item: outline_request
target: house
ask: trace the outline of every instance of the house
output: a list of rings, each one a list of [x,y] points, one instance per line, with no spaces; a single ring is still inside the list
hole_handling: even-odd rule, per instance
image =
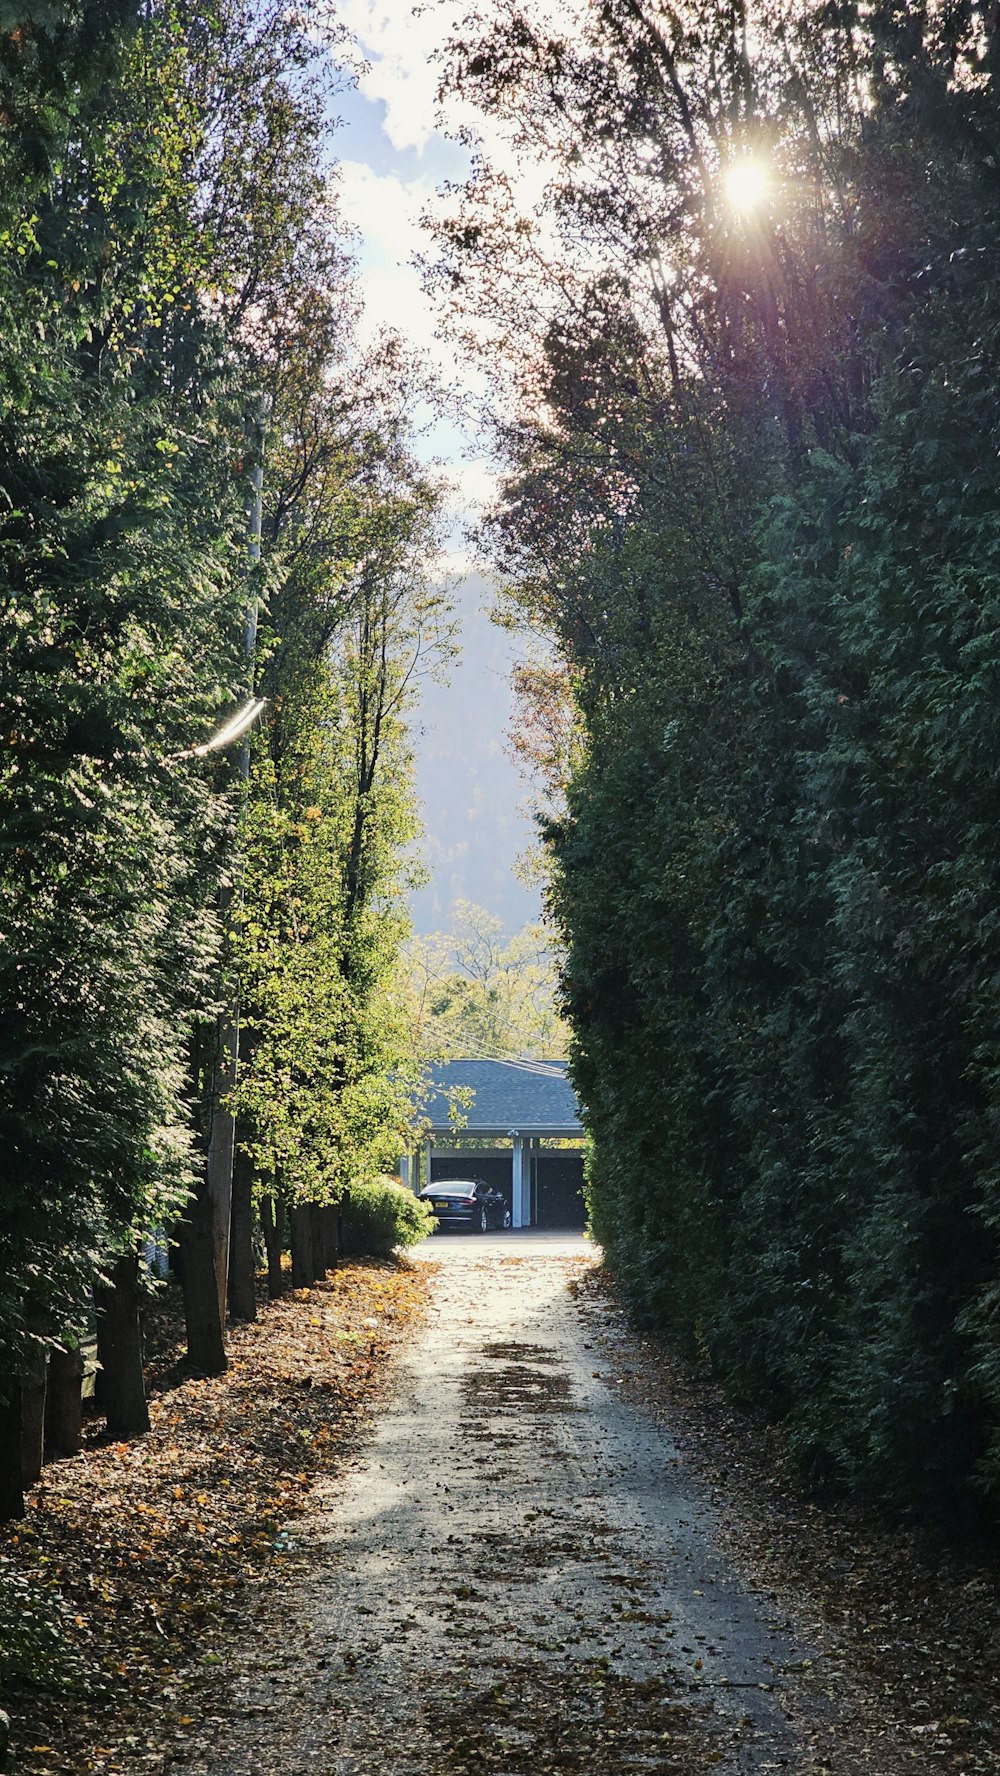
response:
[[[582,1125],[578,1103],[563,1062],[462,1058],[433,1066],[423,1113],[430,1123],[422,1153],[404,1160],[403,1179],[418,1189],[428,1182],[475,1175],[503,1190],[511,1206],[513,1227],[579,1228],[584,1225]]]

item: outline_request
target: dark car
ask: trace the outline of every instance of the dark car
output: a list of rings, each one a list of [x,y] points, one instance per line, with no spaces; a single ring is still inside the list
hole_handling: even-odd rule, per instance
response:
[[[490,1227],[509,1228],[511,1224],[511,1213],[503,1193],[481,1180],[448,1180],[436,1181],[419,1192],[419,1199],[428,1203],[442,1228],[467,1228],[474,1231],[486,1232]]]

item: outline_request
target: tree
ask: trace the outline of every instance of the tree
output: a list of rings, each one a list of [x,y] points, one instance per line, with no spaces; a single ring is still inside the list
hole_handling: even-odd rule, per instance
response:
[[[997,27],[964,10],[723,8],[696,19],[641,0],[585,8],[571,39],[524,7],[464,22],[446,78],[542,173],[529,194],[484,151],[441,234],[436,281],[464,339],[486,338],[509,475],[489,533],[513,614],[549,635],[573,702],[572,743],[546,828],[574,1074],[595,1144],[592,1219],[637,1309],[708,1351],[736,1391],[782,1418],[805,1474],[921,1508],[997,1482],[997,1297],[993,919],[987,907],[998,859],[973,760],[992,756],[991,613],[995,378],[992,144],[996,118]]]
[[[177,1215],[192,1236],[201,1223],[221,1014],[229,1001],[223,924],[232,885],[239,778],[222,758],[196,750],[244,694],[247,606],[289,579],[289,557],[246,574],[245,419],[263,389],[304,463],[283,459],[281,499],[312,515],[296,532],[300,584],[313,572],[313,617],[329,597],[314,663],[345,616],[339,565],[317,592],[325,567],[353,531],[358,502],[339,463],[345,453],[391,481],[403,426],[399,412],[367,455],[350,434],[375,437],[373,392],[352,402],[351,421],[315,436],[333,364],[347,362],[350,294],[322,146],[328,44],[303,12],[109,4],[78,10],[54,6],[24,17],[0,38],[0,314],[0,708],[3,713],[0,988],[3,998],[0,1127],[9,1161],[1,1234],[0,1350],[13,1397],[21,1369],[38,1348],[72,1349],[88,1317],[96,1277],[107,1360],[124,1348],[137,1374],[137,1241]],[[183,1271],[196,1361],[225,1362],[210,1242],[201,1289],[192,1237]],[[141,1428],[145,1404],[137,1397],[116,1415],[119,1430]],[[398,496],[426,513],[431,496],[401,487]]]
[[[271,703],[253,760],[244,841],[245,866],[236,945],[246,1037],[237,1094],[242,1149],[251,1162],[241,1189],[266,1195],[271,1248],[285,1207],[291,1215],[295,1280],[302,1280],[315,1259],[298,1253],[313,1241],[307,1206],[335,1206],[348,1186],[375,1178],[396,1162],[410,1120],[413,1071],[400,983],[400,948],[409,928],[400,894],[407,850],[417,832],[405,716],[419,675],[450,649],[450,624],[444,599],[425,581],[423,563],[431,545],[436,495],[409,461],[396,409],[369,380],[345,381],[331,414],[328,364],[321,382],[297,384],[296,405],[283,409],[285,429],[265,527],[276,584],[268,612],[269,656],[263,684]],[[276,1259],[271,1257],[272,1287],[279,1284]]]
[[[555,1003],[554,946],[552,936],[542,925],[530,924],[512,938],[505,936],[501,919],[470,902],[456,902],[452,931],[410,942],[414,1018],[418,1051],[432,1058],[479,1055],[501,1058],[561,1058],[566,1034]]]
[[[73,1336],[85,1322],[94,1270],[133,1252],[137,1235],[181,1202],[193,1172],[183,1090],[185,1029],[210,967],[214,938],[205,904],[206,879],[225,833],[227,814],[205,781],[170,764],[231,697],[236,616],[229,553],[233,482],[219,414],[229,396],[225,375],[212,365],[213,326],[184,295],[202,266],[190,221],[189,111],[170,38],[158,19],[111,6],[30,17],[3,40],[2,235],[0,380],[5,391],[0,429],[0,700],[4,721],[0,987],[5,1013],[0,1120],[8,1162],[2,1231],[4,1280],[0,1321],[5,1376],[11,1378],[32,1342]]]

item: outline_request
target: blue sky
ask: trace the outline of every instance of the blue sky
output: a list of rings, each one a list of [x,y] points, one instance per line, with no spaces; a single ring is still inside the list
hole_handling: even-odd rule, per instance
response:
[[[357,86],[339,95],[336,109],[345,127],[337,138],[350,152],[350,158],[362,160],[378,174],[389,174],[404,180],[413,180],[429,176],[436,180],[461,177],[468,167],[468,155],[464,148],[436,131],[429,136],[422,148],[412,145],[398,148],[391,139],[386,127],[389,109],[386,99],[370,96]]]

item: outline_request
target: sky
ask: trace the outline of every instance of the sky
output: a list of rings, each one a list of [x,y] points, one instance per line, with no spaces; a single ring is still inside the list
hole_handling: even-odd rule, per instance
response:
[[[467,521],[481,509],[495,483],[483,440],[452,414],[420,409],[417,452],[425,461],[445,463],[451,487],[442,570],[454,584],[463,651],[447,686],[427,685],[413,724],[417,779],[427,837],[421,850],[432,880],[411,899],[418,931],[447,930],[452,903],[459,898],[475,901],[501,917],[510,933],[540,914],[537,890],[526,887],[514,872],[515,860],[533,838],[525,784],[508,754],[506,734],[514,719],[509,667],[524,649],[489,622],[486,613],[493,595],[466,537]],[[475,375],[437,335],[435,314],[412,259],[428,244],[419,222],[444,181],[462,179],[469,167],[468,151],[436,126],[438,69],[433,57],[466,7],[451,0],[413,10],[410,0],[341,0],[337,14],[352,36],[359,67],[356,87],[340,92],[335,109],[341,123],[333,138],[341,213],[356,232],[363,299],[362,343],[370,343],[385,326],[400,332],[425,353],[444,382],[475,391]],[[455,127],[462,117],[453,105],[448,122]]]

